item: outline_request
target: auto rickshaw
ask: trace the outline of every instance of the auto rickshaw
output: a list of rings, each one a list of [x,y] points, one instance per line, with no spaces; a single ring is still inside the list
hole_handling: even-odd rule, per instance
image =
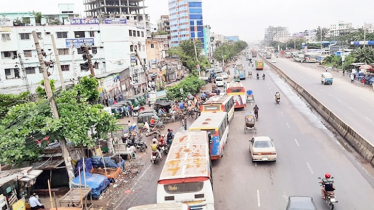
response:
[[[153,116],[156,121],[160,120],[158,116],[157,117],[157,113],[153,110],[149,110],[151,111],[145,111],[139,112],[139,114],[137,118],[137,122],[138,128],[142,128],[144,125],[146,121],[147,123],[148,121],[148,124]]]
[[[325,85],[326,84],[331,84],[332,86],[333,81],[333,77],[331,73],[327,72],[323,72],[322,74],[321,72],[321,84]]]

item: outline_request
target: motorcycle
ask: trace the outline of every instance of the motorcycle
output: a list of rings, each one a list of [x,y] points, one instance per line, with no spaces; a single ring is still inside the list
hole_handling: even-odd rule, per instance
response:
[[[160,119],[156,124],[155,126],[149,126],[152,128],[152,131],[154,127],[156,126],[157,129],[164,130],[165,129],[165,125],[163,125],[163,123]]]
[[[158,129],[156,129],[152,128],[152,130],[151,128],[149,132],[147,128],[145,131],[145,136],[147,137],[153,135],[157,135],[155,136],[161,135],[161,131]]]
[[[279,104],[280,102],[280,98],[276,98],[276,104],[280,105]]]
[[[334,209],[334,205],[339,202],[336,199],[334,191],[330,191],[332,192],[326,192],[326,194],[325,199],[324,199],[326,203],[329,207],[330,210],[333,210]],[[319,177],[317,178],[321,180],[320,182],[321,184],[320,186],[322,187],[323,186],[321,177]],[[332,180],[335,177],[331,177]],[[332,181],[331,181],[332,183],[334,182]]]
[[[263,80],[265,80],[265,75],[263,75]]]
[[[152,151],[151,156],[151,163],[155,164],[160,160],[160,156],[159,156],[158,152],[154,151]]]
[[[139,151],[144,152],[145,151],[147,147],[146,143],[141,139],[143,138],[139,138],[136,144],[136,149],[141,150]]]
[[[259,80],[259,75],[257,75],[257,80]]]

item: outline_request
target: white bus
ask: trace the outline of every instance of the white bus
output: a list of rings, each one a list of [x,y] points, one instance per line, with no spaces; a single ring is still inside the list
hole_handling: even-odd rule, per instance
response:
[[[164,203],[162,204],[152,204],[137,206],[129,208],[128,210],[190,210],[189,206],[187,204],[179,203]]]
[[[212,169],[209,153],[209,142],[207,132],[203,131],[185,131],[176,133],[160,176],[157,188],[157,203],[164,203],[181,202],[189,205],[190,209],[201,209],[214,210],[213,182]]]
[[[225,95],[221,96],[214,96],[212,97],[201,106],[201,113],[212,112],[227,112],[228,116],[228,120],[230,123],[234,116],[234,106],[235,102],[234,101],[233,96],[229,95]]]

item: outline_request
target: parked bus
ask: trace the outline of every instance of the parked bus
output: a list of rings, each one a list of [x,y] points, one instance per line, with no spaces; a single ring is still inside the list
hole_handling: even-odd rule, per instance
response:
[[[213,96],[200,107],[202,113],[211,112],[227,112],[228,116],[228,120],[230,123],[234,116],[234,106],[235,102],[234,101],[233,96],[229,95],[225,95],[221,96]]]
[[[201,209],[214,210],[213,180],[212,173],[212,167],[209,152],[209,144],[208,133],[205,131],[184,131],[176,133],[173,142],[171,146],[160,176],[157,187],[157,204],[166,203],[181,202],[189,205],[190,209]],[[220,115],[224,113],[216,113]]]
[[[190,210],[189,206],[187,204],[179,203],[163,203],[161,204],[153,204],[137,206],[129,208],[128,210]]]
[[[233,96],[234,100],[235,103],[234,108],[242,108],[246,107],[246,93],[244,88],[242,84],[238,82],[232,82],[227,84],[227,88],[226,92],[228,96],[229,95]]]
[[[257,52],[254,50],[252,50],[251,53],[252,54],[252,58],[256,58],[257,56]]]
[[[229,132],[229,125],[226,112],[218,112],[216,113],[202,113],[200,117],[193,122],[189,129],[191,131],[206,131],[211,133],[211,137],[210,150],[211,159],[214,160],[219,159],[223,157],[223,150],[228,138]]]
[[[256,70],[263,70],[264,66],[264,64],[263,60],[256,60],[255,62]]]
[[[246,75],[244,66],[242,65],[244,64],[240,64],[236,66],[237,75],[238,74],[240,79],[246,79]]]

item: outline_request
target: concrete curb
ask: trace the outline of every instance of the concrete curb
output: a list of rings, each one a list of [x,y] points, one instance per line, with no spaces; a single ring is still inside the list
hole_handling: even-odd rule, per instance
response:
[[[346,123],[337,116],[322,103],[302,87],[297,83],[290,78],[281,70],[268,61],[266,59],[262,58],[265,62],[268,65],[277,72],[280,76],[282,78],[302,96],[327,122],[329,122],[350,145],[366,160],[370,162],[373,167],[374,165],[374,145],[368,141]]]

